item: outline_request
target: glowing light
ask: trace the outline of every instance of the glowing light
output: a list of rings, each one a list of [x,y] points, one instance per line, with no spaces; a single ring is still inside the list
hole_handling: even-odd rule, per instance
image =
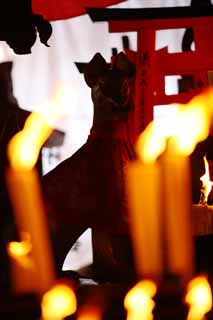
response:
[[[29,233],[25,232],[23,232],[19,235],[21,235],[22,241],[19,242],[15,241],[9,242],[7,248],[9,254],[13,256],[21,256],[19,257],[26,255],[30,253],[32,249],[32,245],[30,240],[30,236]]]
[[[136,146],[136,150],[138,153],[140,157],[146,163],[153,163],[156,159],[163,151],[165,148],[165,139],[162,135],[161,136],[159,130],[158,133],[155,129],[155,126],[153,120],[141,134],[138,139]]]
[[[19,242],[15,241],[9,242],[7,245],[7,251],[10,257],[11,257],[17,260],[22,265],[27,268],[31,268],[33,265],[33,263],[30,257],[30,253],[32,252],[32,244],[30,240],[30,235],[27,233],[23,232],[21,235],[23,239],[23,240]]]
[[[37,161],[41,147],[50,135],[53,129],[53,125],[64,113],[64,99],[69,100],[67,93],[67,88],[59,88],[56,92],[52,99],[45,104],[39,112],[32,112],[25,122],[23,130],[17,133],[9,142],[7,151],[10,165],[7,169],[6,174],[8,189],[12,205],[14,210],[17,227],[20,235],[24,231],[29,233],[32,244],[32,252],[30,255],[26,254],[27,248],[23,247],[23,243],[11,243],[8,250],[12,252],[16,252],[16,256],[11,256],[13,290],[16,292],[35,292],[40,295],[47,291],[52,285],[55,279],[55,273],[52,253],[49,236],[48,227],[45,214],[41,188],[40,189],[39,177],[37,171],[34,167]],[[18,258],[17,253],[22,256]],[[66,92],[66,99],[64,96]]]
[[[11,167],[17,170],[26,169],[24,170],[29,170],[33,168],[38,158],[40,150],[45,141],[47,140],[52,132],[53,128],[53,124],[60,118],[64,115],[64,107],[65,101],[69,100],[69,92],[67,87],[62,87],[58,89],[53,97],[52,101],[43,106],[39,112],[32,112],[26,121],[23,130],[14,135],[10,141],[8,145],[8,154],[10,161]]]
[[[77,304],[76,297],[71,287],[65,284],[61,283],[57,284],[51,289],[43,295],[42,301],[41,303],[43,320],[60,320],[76,312]]]
[[[212,306],[212,295],[210,286],[207,280],[204,276],[200,276],[190,281],[187,287],[187,293],[185,298],[185,302],[190,305],[190,308],[188,313],[187,320],[200,320],[204,319],[205,314],[211,310]]]
[[[205,170],[205,174],[199,179],[202,181],[201,198],[200,203],[204,204],[207,203],[209,193],[210,193],[212,188],[213,182],[211,181],[210,180],[209,167],[208,162],[205,156],[204,158]]]
[[[136,147],[136,151],[144,163],[153,163],[161,153],[165,150],[166,142],[170,137],[175,137],[178,150],[182,154],[188,156],[193,150],[198,142],[204,140],[208,136],[210,129],[213,110],[213,90],[210,89],[195,97],[187,104],[178,104],[173,106],[178,108],[177,114],[175,118],[173,117],[166,122],[164,129],[161,133],[157,129],[154,121],[148,125],[144,132],[140,135]]]
[[[156,284],[152,281],[148,280],[145,280],[141,281],[132,288],[127,294],[124,300],[124,305],[126,309],[128,312],[127,316],[127,320],[139,320],[137,319],[146,320],[152,320],[153,316],[152,312],[154,308],[155,304],[153,300],[152,299],[156,293],[157,289],[157,288]]]
[[[102,313],[100,309],[101,308],[99,308],[95,306],[89,305],[85,305],[79,309],[78,314],[77,320],[100,320],[101,318]]]
[[[17,242],[13,241],[8,244],[8,253],[12,256],[16,256],[21,257],[26,255],[30,253],[32,249],[32,245],[31,243],[27,241]]]

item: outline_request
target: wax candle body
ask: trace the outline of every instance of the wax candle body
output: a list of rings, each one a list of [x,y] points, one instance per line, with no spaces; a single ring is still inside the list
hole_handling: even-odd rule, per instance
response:
[[[171,137],[167,143],[167,148],[158,161],[159,163],[161,175],[160,179],[161,183],[161,202],[160,206],[164,224],[164,244],[165,242],[164,251],[165,263],[166,272],[180,276],[184,280],[189,280],[193,274],[193,251],[192,234],[191,211],[191,195],[190,174],[188,157],[181,154],[176,145],[175,140]]]
[[[127,172],[127,186],[130,210],[129,215],[131,232],[135,259],[137,271],[140,277],[147,277],[155,279],[161,279],[163,267],[162,252],[163,246],[162,248],[161,226],[159,210],[160,210],[159,204],[159,171],[157,163],[151,164],[144,164],[138,160],[129,164]]]
[[[6,175],[9,193],[14,211],[15,215],[15,219],[19,233],[20,234],[24,232],[30,235],[30,239],[32,246],[31,256],[36,272],[31,280],[35,285],[37,293],[42,294],[47,290],[48,290],[53,283],[55,278],[53,260],[50,242],[49,239],[49,235],[42,198],[38,175],[37,171],[35,169],[29,170],[15,170],[11,168],[8,168]],[[25,269],[20,267],[20,268],[15,267],[18,273],[16,276],[22,278],[22,272],[28,272],[32,274],[32,270]],[[23,280],[23,287],[20,291],[29,290],[25,287],[25,283]]]
[[[24,252],[24,243],[22,242],[10,242],[8,245],[7,249],[10,261],[10,269],[12,284],[12,288],[14,293],[16,294],[30,292],[36,292],[37,284],[38,279],[37,278],[36,274],[37,274],[33,260],[31,254],[31,250],[28,252]],[[21,248],[23,252],[18,252],[17,248],[13,248],[15,244],[16,247],[17,245]]]

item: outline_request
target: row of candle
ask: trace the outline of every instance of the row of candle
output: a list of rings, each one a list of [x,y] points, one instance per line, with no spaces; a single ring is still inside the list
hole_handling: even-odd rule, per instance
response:
[[[165,271],[171,273],[180,275],[185,283],[193,276],[192,249],[192,236],[190,222],[190,205],[188,156],[197,142],[206,138],[209,130],[212,109],[213,93],[211,90],[193,99],[188,106],[182,108],[176,121],[179,125],[173,124],[173,132],[169,131],[167,136],[155,136],[153,123],[143,133],[138,141],[137,148],[140,159],[128,166],[128,184],[133,242],[136,263],[139,276],[151,278],[157,283]],[[34,167],[40,147],[51,132],[51,128],[47,123],[47,119],[37,113],[30,116],[25,125],[24,130],[14,137],[9,145],[9,154],[11,165],[7,172],[8,185],[19,231],[23,243],[27,246],[24,254],[32,264],[22,264],[13,251],[15,246],[9,245],[9,252],[13,259],[15,289],[19,291],[32,290],[41,296],[47,292],[55,282],[54,267],[50,244],[48,236],[48,231],[38,177]],[[143,319],[152,319],[153,303],[150,307],[142,309]],[[148,289],[148,295],[151,300],[157,288],[152,284],[152,289]],[[29,162],[30,148],[35,156]],[[185,132],[185,128],[192,128],[188,137]],[[44,132],[38,141],[36,132]],[[132,309],[136,310],[137,303],[133,302]],[[180,132],[180,127],[185,133],[184,139]],[[21,150],[21,157],[17,157],[17,150]],[[43,319],[51,319],[51,316],[44,315]],[[135,316],[129,316],[128,320],[136,319]],[[64,316],[59,316],[55,319],[63,319]],[[150,150],[154,151],[154,156],[150,154]],[[70,312],[75,312],[75,306]],[[186,149],[185,141],[189,144]],[[192,132],[195,136],[191,138]]]
[[[186,105],[178,105],[178,111],[174,120],[166,123],[163,132],[157,132],[154,121],[150,123],[138,140],[136,147],[138,155],[138,160],[130,164],[127,171],[127,185],[130,208],[130,220],[132,239],[137,270],[140,277],[150,277],[158,281],[167,273],[180,276],[184,284],[191,279],[194,273],[193,266],[192,222],[191,211],[192,205],[191,196],[189,160],[188,158],[198,142],[204,140],[208,136],[210,128],[213,109],[213,90],[209,89],[195,97]]]

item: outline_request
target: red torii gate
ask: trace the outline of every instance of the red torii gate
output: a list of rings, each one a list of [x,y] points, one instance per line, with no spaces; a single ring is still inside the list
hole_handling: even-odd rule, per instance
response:
[[[86,9],[93,21],[109,21],[109,32],[137,32],[137,52],[128,52],[132,56],[137,66],[135,94],[135,135],[137,136],[153,118],[153,106],[174,103],[174,102],[185,103],[204,88],[208,86],[208,71],[213,69],[213,42],[208,40],[213,38],[213,8],[200,7],[195,9],[191,7],[181,7],[177,8],[139,9]],[[157,30],[168,29],[177,29],[180,28],[192,28],[194,32],[195,51],[189,51],[174,53],[168,53],[168,49],[155,50],[155,36]],[[165,90],[165,76],[169,75],[189,75],[193,77],[193,87],[189,90],[185,92],[173,95],[166,95]]]

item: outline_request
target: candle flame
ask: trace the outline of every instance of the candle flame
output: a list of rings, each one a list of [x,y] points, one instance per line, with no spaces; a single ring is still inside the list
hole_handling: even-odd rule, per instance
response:
[[[57,90],[55,95],[53,97],[52,101],[42,106],[42,110],[38,112],[32,112],[26,121],[23,129],[13,136],[8,145],[8,157],[9,157],[11,166],[15,169],[20,170],[22,169],[29,170],[33,168],[38,158],[40,150],[45,141],[48,139],[53,130],[53,125],[64,113],[64,104],[69,98],[70,93],[66,87],[62,87]]]
[[[44,294],[42,300],[41,304],[42,310],[42,319],[45,320],[56,320],[63,319],[68,316],[76,312],[77,307],[77,303],[75,294],[72,288],[66,284],[61,283],[57,283],[59,284],[54,285],[51,289]]]
[[[211,192],[212,187],[213,183],[210,179],[209,168],[208,162],[206,158],[206,156],[204,156],[205,172],[205,174],[199,179],[202,181],[201,198],[200,203],[204,204],[207,203],[209,193]]]
[[[28,233],[23,232],[22,234],[23,240],[19,242],[15,241],[9,242],[7,246],[8,253],[12,256],[22,257],[27,255],[28,254],[32,251],[32,245],[30,239],[30,237]]]
[[[33,262],[30,256],[30,254],[32,251],[32,244],[30,240],[30,235],[27,233],[26,232],[22,232],[21,235],[23,239],[23,240],[19,242],[17,241],[13,241],[8,243],[7,246],[7,251],[8,255],[14,259],[18,260],[20,264],[26,268],[32,268],[33,266]]]
[[[213,110],[213,89],[208,89],[208,90],[196,96],[186,104],[179,104],[175,105],[178,109],[176,118],[171,119],[165,123],[165,129],[161,132],[157,131],[154,121],[150,123],[142,134],[140,135],[136,145],[136,150],[140,158],[146,163],[153,163],[157,158],[165,149],[167,140],[171,137],[175,137],[177,147],[182,154],[187,156],[192,153],[197,143],[207,138],[210,129]]]
[[[152,312],[154,308],[155,304],[153,300],[152,299],[156,293],[157,291],[157,287],[155,283],[153,281],[149,280],[142,280],[133,287],[127,294],[124,300],[124,305],[127,311],[128,311],[127,320],[132,320],[141,319],[152,320],[153,316]]]
[[[205,276],[198,276],[190,281],[187,287],[187,293],[185,298],[185,302],[190,306],[187,318],[187,320],[200,320],[204,319],[205,314],[211,310],[212,306],[212,294],[210,286]]]

